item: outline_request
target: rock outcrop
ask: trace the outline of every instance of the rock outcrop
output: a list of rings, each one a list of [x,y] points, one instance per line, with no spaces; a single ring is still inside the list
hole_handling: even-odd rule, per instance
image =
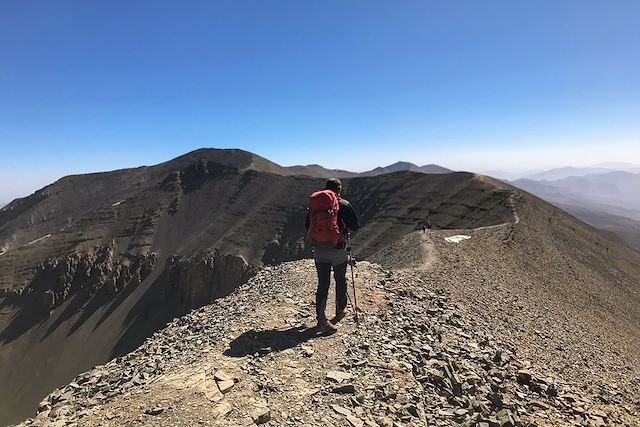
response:
[[[239,284],[243,283],[256,272],[255,268],[250,266],[242,256],[226,255],[220,255],[213,251],[203,251],[186,258],[172,257],[167,261],[167,275],[171,288],[176,289],[179,295],[179,303],[183,305],[184,313],[212,302],[217,298],[230,294]]]

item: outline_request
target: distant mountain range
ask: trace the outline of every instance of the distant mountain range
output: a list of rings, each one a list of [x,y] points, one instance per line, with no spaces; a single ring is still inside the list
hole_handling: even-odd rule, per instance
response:
[[[640,250],[640,174],[626,171],[590,174],[582,176],[573,176],[552,181],[548,180],[520,179],[510,182],[515,186],[533,194],[559,207],[587,223],[604,231],[637,250]],[[548,174],[542,173],[537,176],[560,176],[556,171]],[[562,168],[566,171],[574,168]]]
[[[435,164],[430,164],[422,166],[418,166],[409,162],[400,161],[385,167],[378,167],[372,170],[359,173],[335,169],[327,169],[319,165],[295,166],[285,167],[291,174],[298,175],[302,175],[327,178],[331,177],[346,178],[372,176],[376,176],[391,173],[408,171],[429,174],[445,174],[454,172],[454,171]]]
[[[626,163],[602,163],[587,167],[563,167],[540,171],[510,172],[495,170],[487,170],[479,172],[482,174],[505,180],[513,181],[519,179],[541,180],[554,181],[571,177],[577,177],[589,175],[606,174],[606,173],[619,172],[640,173],[640,166]]]
[[[430,164],[422,166],[418,166],[412,163],[406,162],[397,162],[386,167],[379,167],[367,172],[362,173],[360,176],[373,176],[404,171],[408,171],[429,174],[441,174],[452,173],[452,170],[434,164]]]
[[[640,221],[606,212],[575,205],[569,205],[561,203],[551,203],[586,223],[604,232],[619,241],[634,249],[640,251]]]
[[[553,181],[543,180],[524,179],[514,180],[512,184],[551,202],[585,207],[591,209],[629,217],[640,221],[640,174],[625,172],[611,172],[611,173],[575,176]]]
[[[524,179],[553,181],[565,179],[571,177],[579,177],[588,175],[607,174],[605,173],[615,172],[615,170],[599,167],[585,167],[581,168],[573,167],[564,167],[560,168],[557,168],[544,171],[526,176]]]

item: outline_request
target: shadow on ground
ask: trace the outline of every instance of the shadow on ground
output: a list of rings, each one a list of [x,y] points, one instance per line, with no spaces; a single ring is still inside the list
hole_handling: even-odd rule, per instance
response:
[[[300,326],[284,330],[279,330],[275,329],[258,331],[252,330],[245,332],[230,343],[229,348],[222,354],[232,357],[243,357],[249,355],[265,355],[274,352],[279,352],[296,346],[311,339],[328,335],[316,327],[309,328],[305,326]]]

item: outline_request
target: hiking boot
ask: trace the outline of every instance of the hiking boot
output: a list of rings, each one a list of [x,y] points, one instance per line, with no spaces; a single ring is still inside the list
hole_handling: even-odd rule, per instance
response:
[[[338,328],[330,321],[326,320],[318,323],[318,327],[330,333],[333,333],[337,332]]]

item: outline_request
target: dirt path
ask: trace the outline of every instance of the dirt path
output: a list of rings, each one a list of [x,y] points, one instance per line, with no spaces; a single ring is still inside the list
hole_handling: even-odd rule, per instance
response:
[[[435,246],[432,241],[432,237],[430,235],[425,233],[421,233],[420,237],[422,256],[423,259],[422,264],[417,266],[418,271],[419,270],[429,271],[433,268],[437,261],[437,255],[436,251]]]

